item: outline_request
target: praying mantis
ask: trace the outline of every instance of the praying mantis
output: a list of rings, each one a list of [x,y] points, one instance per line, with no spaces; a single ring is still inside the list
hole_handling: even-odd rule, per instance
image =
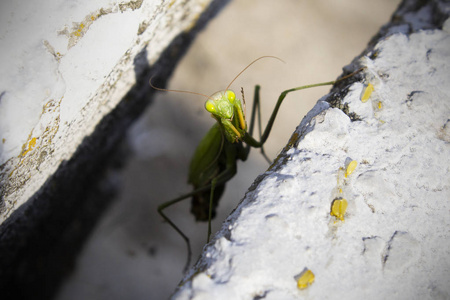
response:
[[[337,80],[301,86],[283,91],[278,99],[263,133],[261,129],[260,94],[260,86],[256,85],[254,91],[254,100],[251,111],[250,123],[247,127],[245,108],[245,100],[243,88],[241,88],[242,100],[238,98],[235,92],[229,89],[232,84],[242,73],[259,60],[266,58],[282,60],[274,56],[263,56],[254,60],[235,76],[225,89],[210,96],[195,92],[178,90],[172,90],[155,87],[150,80],[151,87],[160,91],[187,93],[201,96],[206,98],[205,108],[217,122],[215,123],[200,142],[191,160],[188,175],[188,183],[193,186],[193,190],[174,199],[163,203],[157,209],[159,214],[185,241],[187,248],[188,256],[184,271],[189,267],[192,253],[189,239],[177,225],[164,213],[165,209],[175,204],[192,197],[192,203],[191,210],[197,221],[208,221],[207,242],[209,242],[211,233],[211,221],[215,214],[216,208],[225,188],[225,184],[237,173],[237,160],[245,161],[248,157],[251,148],[259,148],[262,154],[269,164],[271,163],[264,150],[264,144],[268,138],[280,107],[286,96],[292,92],[315,87],[330,85],[350,77],[361,70],[359,70]],[[252,137],[255,123],[256,114],[258,114],[259,141]]]

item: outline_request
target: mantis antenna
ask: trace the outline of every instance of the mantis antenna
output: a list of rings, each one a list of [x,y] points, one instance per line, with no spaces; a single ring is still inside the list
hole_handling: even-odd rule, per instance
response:
[[[167,89],[160,88],[153,85],[152,82],[153,76],[152,76],[149,81],[150,86],[154,89],[156,90],[170,92],[184,93],[196,95],[204,97],[208,99],[212,99],[211,97],[201,93],[190,91],[183,90]],[[236,79],[253,64],[259,60],[266,58],[273,58],[285,63],[283,60],[275,56],[261,56],[253,61],[249,64],[233,78],[233,79],[228,85],[225,91],[229,89],[229,88]]]
[[[197,95],[200,96],[205,97],[209,99],[213,99],[211,97],[201,93],[189,91],[182,90],[166,89],[160,88],[153,85],[152,82],[153,76],[152,76],[149,81],[150,86],[154,89],[156,90],[170,92],[184,93]]]
[[[275,56],[261,56],[253,61],[249,64],[240,72],[239,72],[229,84],[225,90],[228,90],[229,88],[236,79],[245,71],[253,64],[259,60],[260,60],[264,58],[273,58],[278,60],[284,63],[286,63],[283,60]]]

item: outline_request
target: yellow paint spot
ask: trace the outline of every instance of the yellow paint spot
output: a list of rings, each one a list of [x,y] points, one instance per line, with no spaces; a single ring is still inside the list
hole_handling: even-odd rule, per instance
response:
[[[332,202],[330,214],[332,216],[334,216],[342,221],[344,221],[344,215],[346,211],[348,204],[348,202],[344,199],[336,199]]]
[[[37,140],[35,136],[34,139],[33,137],[29,143],[29,147],[33,148],[36,144],[36,140]]]
[[[22,156],[24,156],[35,147],[37,139],[35,138],[37,137],[35,137],[31,139],[28,143],[27,151],[26,149],[22,154]]]
[[[361,100],[363,103],[367,102],[371,95],[374,90],[374,87],[370,82],[365,88],[363,91],[361,98]]]
[[[377,105],[378,109],[382,109],[382,102],[380,101],[378,101]]]
[[[348,165],[346,169],[345,176],[346,179],[356,168],[357,166],[357,161],[353,160],[354,161],[351,161]]]
[[[315,280],[315,276],[313,272],[311,270],[307,269],[305,269],[300,275],[298,279],[297,280],[297,287],[301,290],[305,289],[311,285],[314,281]]]

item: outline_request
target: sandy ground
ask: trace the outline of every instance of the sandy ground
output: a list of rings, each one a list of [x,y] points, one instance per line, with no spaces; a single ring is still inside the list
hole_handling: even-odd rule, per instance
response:
[[[165,299],[172,293],[182,276],[181,272],[186,259],[186,249],[183,241],[156,213],[157,205],[191,190],[185,182],[189,161],[196,145],[214,121],[203,109],[204,98],[174,93],[161,93],[129,133],[127,141],[132,152],[131,157],[122,174],[123,189],[119,198],[104,215],[82,252],[75,272],[62,288],[56,299]],[[178,67],[168,88],[189,90],[209,94],[225,88],[238,72],[256,58],[263,55],[274,55],[284,59],[285,64],[269,59],[258,62],[240,77],[231,87],[237,92],[244,86],[248,110],[252,103],[254,84],[262,85],[263,121],[265,125],[279,94],[286,89],[306,84],[332,80],[341,73],[341,69],[363,50],[369,40],[389,19],[399,2],[388,0],[369,2],[360,0],[332,1],[306,1],[234,0],[208,26],[198,37]],[[269,157],[274,159],[303,117],[320,97],[327,93],[328,88],[317,88],[290,96],[282,107],[266,147]],[[257,151],[253,151],[247,162],[238,164],[239,172],[227,186],[226,192],[221,201],[213,229],[218,227],[240,200],[257,175],[269,166]],[[167,210],[168,215],[178,224],[191,239],[194,252],[193,263],[198,256],[206,240],[206,223],[196,223],[189,213],[189,203],[183,203]]]

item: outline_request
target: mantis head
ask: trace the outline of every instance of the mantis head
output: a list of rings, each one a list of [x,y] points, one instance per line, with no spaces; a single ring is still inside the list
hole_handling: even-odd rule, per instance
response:
[[[221,119],[227,119],[229,120],[233,118],[234,112],[234,105],[236,98],[236,94],[231,90],[227,90],[225,91],[220,91],[215,93],[209,97],[205,104],[205,109],[212,114],[217,117]]]

